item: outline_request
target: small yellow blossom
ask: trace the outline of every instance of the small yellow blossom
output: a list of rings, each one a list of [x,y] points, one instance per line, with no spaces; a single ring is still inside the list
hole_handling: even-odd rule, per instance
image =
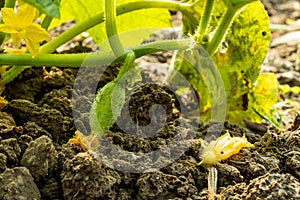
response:
[[[8,103],[7,99],[6,101],[1,95],[0,98],[0,110],[2,110]]]
[[[24,39],[26,43],[26,47],[33,57],[35,55],[39,52],[39,42],[49,38],[50,36],[47,31],[37,24],[32,24],[36,16],[36,9],[28,4],[24,3],[19,5],[17,13],[15,13],[13,8],[1,8],[2,18],[4,24],[0,24],[0,32],[10,33],[14,45],[19,45],[22,39]]]
[[[247,141],[247,140],[245,136],[241,137],[231,137],[228,131],[227,132],[227,133],[221,136],[215,141],[210,142],[208,145],[204,145],[204,148],[202,154],[202,160],[199,164],[199,165],[204,164],[208,164],[210,165],[217,164],[219,161],[227,159],[233,155],[239,153],[240,150],[245,147],[253,147],[254,145]]]
[[[5,48],[4,51],[5,53],[16,54],[23,54],[27,51],[26,50],[25,48],[18,49],[10,48]]]
[[[99,143],[98,136],[92,134],[87,136],[82,133],[81,132],[77,130],[73,138],[69,139],[68,144],[73,144],[73,145],[81,147],[84,151],[91,150],[96,151],[99,145]]]

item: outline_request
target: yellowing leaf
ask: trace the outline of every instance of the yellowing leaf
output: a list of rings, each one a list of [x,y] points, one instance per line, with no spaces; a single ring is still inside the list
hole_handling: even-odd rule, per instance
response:
[[[278,100],[278,96],[279,84],[274,74],[268,73],[270,74],[260,74],[254,85],[254,87],[249,96],[249,107],[253,108],[254,109],[261,114],[265,116],[265,115],[269,114],[270,111],[277,102]],[[261,118],[256,117],[257,121]],[[253,118],[252,121],[254,121]]]
[[[249,103],[249,96],[254,86],[254,84],[259,75],[262,63],[266,55],[270,39],[269,19],[264,7],[260,1],[254,1],[246,6],[244,10],[236,16],[222,44],[216,53],[211,56],[217,66],[222,78],[226,92],[227,104],[227,120],[236,123],[243,124],[243,119],[249,119],[247,115],[257,119],[252,113],[251,106],[255,105]],[[200,111],[202,111],[202,118],[206,111],[207,106],[213,105],[210,101],[210,92],[207,88],[203,77],[191,66],[177,60],[175,64],[175,68],[187,77],[190,82],[198,92],[200,100]],[[214,35],[216,28],[227,8],[222,0],[215,0],[212,19],[209,25],[209,30],[211,38]],[[197,7],[198,15],[202,15],[204,6],[204,1],[199,1]],[[192,33],[191,26],[185,27],[185,31]],[[243,2],[238,0],[237,3]]]

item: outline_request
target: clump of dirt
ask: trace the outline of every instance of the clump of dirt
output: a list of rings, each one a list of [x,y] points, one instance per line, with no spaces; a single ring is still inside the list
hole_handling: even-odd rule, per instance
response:
[[[14,167],[16,168],[9,169],[9,168],[4,171],[4,172],[0,174],[0,180],[1,184],[0,189],[0,195],[2,199],[13,199],[11,198],[18,199],[41,199],[41,195],[37,186],[34,181],[34,180],[29,171],[26,167]]]
[[[97,160],[87,153],[78,153],[74,158],[66,160],[64,163],[63,168],[61,175],[61,179],[64,199],[116,199],[118,194],[118,188],[121,182],[121,178],[119,174],[114,170],[108,167],[106,167]]]
[[[120,130],[126,133],[138,133],[138,137],[150,137],[150,134],[156,133],[164,124],[173,124],[179,117],[179,104],[171,90],[164,86],[158,84],[150,83],[140,85],[136,85],[137,89],[132,89],[125,95],[130,97],[125,104],[120,116],[115,124],[114,130]]]
[[[245,183],[241,183],[234,186],[230,186],[221,193],[223,199],[232,199],[230,200],[239,199],[264,199],[268,200],[275,199],[300,199],[300,185],[299,181],[289,174],[283,174],[273,173],[271,174],[266,174],[262,176],[256,178],[250,181],[250,182],[247,186]]]
[[[182,127],[183,123],[188,124],[192,122],[182,120],[178,100],[172,92],[165,87],[158,84],[139,84],[131,92],[131,97],[127,101],[130,108],[129,116],[136,129],[130,135],[120,128],[117,123],[112,130],[103,136],[106,140],[100,140],[95,152],[88,153],[79,147],[67,143],[69,139],[73,137],[75,130],[73,123],[71,94],[72,86],[70,77],[75,77],[74,70],[66,69],[59,71],[56,67],[53,72],[43,73],[41,78],[31,77],[35,80],[42,81],[46,88],[32,96],[31,101],[26,99],[10,99],[9,105],[1,112],[0,129],[1,136],[0,147],[0,176],[4,177],[0,182],[6,180],[14,174],[19,174],[19,168],[26,170],[20,176],[28,182],[28,188],[38,192],[30,194],[39,199],[185,199],[207,199],[207,171],[203,166],[199,166],[201,147],[200,143],[194,142],[182,147],[180,142],[165,148],[166,145],[171,144],[179,134],[182,141],[189,141],[196,138],[204,138],[207,133],[208,125],[199,127],[195,130]],[[270,199],[285,197],[297,196],[297,190],[287,185],[299,186],[299,137],[300,131],[295,117],[295,122],[288,131],[277,132],[271,129],[264,133],[251,131],[229,123],[225,123],[223,133],[227,130],[233,136],[246,136],[250,142],[255,144],[255,148],[242,150],[239,154],[232,157],[216,166],[219,173],[218,186],[218,191],[224,199],[231,199],[261,197],[270,192]],[[149,116],[150,108],[155,104],[160,104],[166,112],[166,121],[161,129],[154,134],[148,137],[139,132],[140,124],[147,126],[156,115]],[[9,187],[17,187],[21,191],[19,195],[27,195],[29,189],[22,189],[18,184],[11,186],[0,184],[0,191],[5,191]],[[161,150],[160,156],[149,158],[139,156]],[[176,160],[170,161],[177,152],[181,153]],[[264,184],[269,181],[274,183],[271,188]],[[10,91],[11,97],[18,95]],[[19,77],[15,82],[23,82]],[[1,198],[9,194],[3,192]],[[31,67],[30,71],[39,70]],[[60,81],[55,85],[56,78]],[[103,76],[103,80],[110,80]],[[48,75],[55,72],[53,76]]]

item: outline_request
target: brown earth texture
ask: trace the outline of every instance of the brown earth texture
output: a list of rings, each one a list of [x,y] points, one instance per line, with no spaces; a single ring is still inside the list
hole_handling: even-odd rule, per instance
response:
[[[2,94],[10,103],[0,111],[0,199],[29,199],[74,199],[160,200],[184,200],[217,199],[238,200],[242,199],[253,200],[263,199],[272,200],[296,200],[300,198],[300,95],[291,93],[281,94],[281,101],[277,106],[282,119],[282,126],[279,131],[265,121],[261,124],[248,124],[247,129],[227,122],[223,124],[198,125],[195,130],[189,127],[195,127],[195,121],[182,119],[180,105],[184,105],[190,110],[195,107],[186,99],[177,99],[173,91],[159,83],[160,78],[164,77],[173,52],[164,52],[146,56],[138,60],[146,69],[143,73],[143,82],[135,85],[133,89],[125,92],[130,97],[125,100],[129,110],[123,109],[118,121],[102,138],[91,145],[92,149],[88,150],[74,138],[77,129],[86,134],[91,130],[88,124],[89,115],[88,110],[92,106],[95,89],[101,88],[115,77],[118,71],[118,64],[107,67],[100,66],[80,69],[88,75],[78,81],[76,77],[79,71],[75,68],[41,67],[29,67],[6,86]],[[262,72],[274,72],[279,82],[291,86],[300,86],[300,2],[296,0],[264,0],[263,3],[270,16],[272,39],[267,57],[262,67]],[[206,167],[198,164],[201,160],[201,142],[182,143],[206,137],[209,127],[213,129],[222,126],[222,134],[228,132],[233,136],[245,136],[255,147],[242,149],[239,153],[215,165],[218,175],[216,196],[208,191],[208,171]],[[82,37],[73,40],[56,51],[62,52],[86,52],[98,50],[91,39]],[[178,33],[174,30],[166,30],[153,35],[154,38],[171,38]],[[171,12],[175,26],[180,23],[180,13]],[[53,36],[68,28],[70,23],[51,32]],[[158,104],[165,112],[156,113],[151,107]],[[162,127],[150,126],[165,119]],[[74,82],[80,87],[74,89]],[[103,74],[99,79],[96,73]]]

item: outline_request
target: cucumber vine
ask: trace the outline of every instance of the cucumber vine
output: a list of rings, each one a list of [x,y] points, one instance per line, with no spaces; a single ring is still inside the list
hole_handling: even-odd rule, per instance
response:
[[[202,45],[215,62],[220,72],[226,88],[228,108],[227,119],[239,123],[243,120],[240,116],[246,114],[246,118],[254,121],[258,120],[257,115],[253,112],[253,108],[261,114],[266,114],[268,109],[262,109],[255,100],[253,92],[260,92],[255,89],[256,80],[259,76],[260,64],[265,57],[270,37],[268,23],[268,17],[260,1],[256,0],[190,0],[182,2],[163,0],[130,0],[118,1],[114,0],[96,1],[90,4],[87,0],[51,1],[17,0],[6,0],[5,8],[11,8],[22,3],[29,4],[38,10],[42,19],[41,28],[47,30],[51,28],[57,23],[61,23],[68,15],[77,21],[76,25],[42,45],[37,54],[33,56],[28,53],[21,54],[5,53],[0,53],[0,66],[13,66],[1,75],[6,85],[11,81],[28,66],[42,67],[47,66],[70,67],[79,67],[84,63],[88,65],[100,65],[109,64],[113,59],[124,63],[120,70],[120,75],[108,86],[110,93],[128,70],[134,68],[134,60],[142,56],[164,50],[189,50],[196,44]],[[181,12],[183,16],[182,35],[181,39],[159,41],[143,44],[133,42],[128,46],[121,43],[120,32],[127,28],[132,28],[134,22],[129,19],[139,22],[137,28],[160,23],[157,28],[171,26],[167,10],[175,10]],[[111,50],[103,50],[98,52],[78,54],[52,54],[56,49],[87,30],[97,43],[101,43],[104,34],[108,39]],[[194,73],[184,61],[176,58],[172,66],[187,77],[203,100],[201,112],[206,113],[210,108],[209,92],[200,80],[202,76]],[[0,28],[0,44],[9,39],[10,33]],[[108,91],[100,90],[95,102],[102,104],[103,94]],[[108,130],[112,124],[113,119],[108,119],[104,131]],[[229,47],[224,52],[220,50],[225,42]],[[2,19],[0,27],[8,22]],[[266,105],[272,108],[273,100]],[[80,9],[86,9],[88,13],[82,13]],[[119,23],[122,18],[126,22]],[[147,19],[142,18],[144,13]],[[249,9],[254,10],[252,14]],[[264,34],[259,31],[263,30]]]

